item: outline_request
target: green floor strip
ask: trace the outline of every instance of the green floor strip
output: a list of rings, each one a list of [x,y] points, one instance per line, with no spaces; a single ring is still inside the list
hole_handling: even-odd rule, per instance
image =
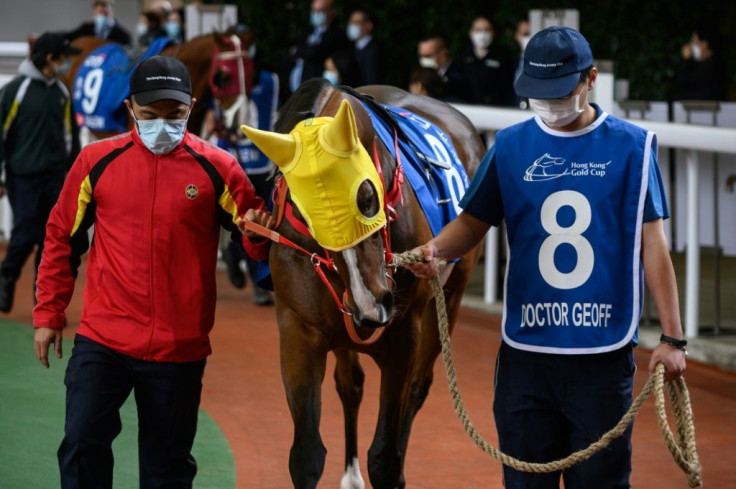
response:
[[[65,359],[50,358],[51,368],[46,370],[35,357],[33,351],[33,331],[30,327],[0,319],[0,344],[2,348],[0,355],[0,487],[7,489],[48,489],[60,487],[56,451],[63,436],[65,390],[63,380],[67,359],[71,352],[72,342],[65,339],[63,345]],[[204,411],[200,411],[197,437],[192,451],[198,465],[198,473],[193,486],[199,489],[233,489],[235,485],[235,466],[233,456],[226,439],[215,422]],[[137,441],[137,416],[132,394],[121,411],[123,429],[113,446],[115,456],[114,483],[115,488],[138,488]]]

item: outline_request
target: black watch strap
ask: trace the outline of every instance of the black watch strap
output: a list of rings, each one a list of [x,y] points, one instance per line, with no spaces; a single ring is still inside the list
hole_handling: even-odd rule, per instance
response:
[[[684,351],[687,344],[687,340],[683,339],[679,339],[662,334],[660,338],[660,342],[666,344]]]

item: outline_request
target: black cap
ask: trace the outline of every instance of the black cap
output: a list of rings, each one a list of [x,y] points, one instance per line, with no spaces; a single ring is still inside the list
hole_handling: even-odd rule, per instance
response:
[[[134,71],[130,80],[130,93],[139,105],[149,105],[159,100],[170,99],[189,105],[191,101],[191,93],[192,93],[190,76],[187,68],[183,63],[172,57],[159,55],[149,58],[138,65]]]
[[[80,54],[83,50],[70,45],[69,37],[67,33],[59,32],[46,32],[41,35],[33,44],[31,55],[35,55],[39,54],[45,57],[48,54],[52,54],[52,58],[58,58],[61,54],[70,55]]]

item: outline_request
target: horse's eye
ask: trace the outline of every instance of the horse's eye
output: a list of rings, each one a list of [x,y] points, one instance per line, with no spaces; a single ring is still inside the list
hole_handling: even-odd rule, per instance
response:
[[[221,88],[225,88],[228,84],[230,80],[231,76],[230,71],[222,68],[218,68],[215,72],[213,76],[213,82],[215,86]]]
[[[379,201],[377,192],[372,182],[366,179],[359,186],[356,198],[358,210],[366,217],[370,218],[375,216],[379,211]]]

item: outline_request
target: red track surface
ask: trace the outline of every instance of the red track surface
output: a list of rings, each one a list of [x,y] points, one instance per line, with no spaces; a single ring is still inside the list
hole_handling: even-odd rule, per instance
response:
[[[236,461],[238,489],[283,489],[291,486],[288,470],[288,457],[293,431],[280,377],[277,328],[272,307],[258,307],[251,303],[252,288],[239,292],[229,284],[224,272],[219,272],[219,298],[216,324],[212,339],[214,351],[208,362],[202,408],[217,422],[229,441]],[[439,358],[435,368],[435,381],[428,398],[414,423],[405,469],[407,488],[424,488],[501,488],[500,464],[478,449],[466,435],[453,410],[442,364]],[[736,375],[690,361],[686,376],[694,411],[698,449],[703,471],[703,488],[736,489]],[[491,411],[493,367],[500,334],[498,317],[464,308],[452,340],[459,386],[467,409],[477,429],[493,446],[497,445]],[[653,399],[648,399],[635,422],[632,486],[638,489],[671,489],[688,487],[686,478],[669,456],[655,419]],[[343,471],[343,428],[341,407],[332,380],[334,360],[331,356],[323,386],[322,437],[328,452],[326,466],[320,487],[338,487]],[[371,441],[377,415],[378,370],[369,357],[361,357],[366,376],[365,395],[360,415],[359,440],[362,473],[367,485],[366,454]],[[29,325],[31,321],[31,270],[26,267],[18,288],[15,310],[8,318]],[[639,368],[635,391],[637,395],[647,378],[646,368],[650,353],[640,349],[636,354]],[[80,282],[69,310],[69,336],[78,322],[81,293]],[[67,356],[70,344],[65,342]],[[28,354],[33,354],[29,343]]]

